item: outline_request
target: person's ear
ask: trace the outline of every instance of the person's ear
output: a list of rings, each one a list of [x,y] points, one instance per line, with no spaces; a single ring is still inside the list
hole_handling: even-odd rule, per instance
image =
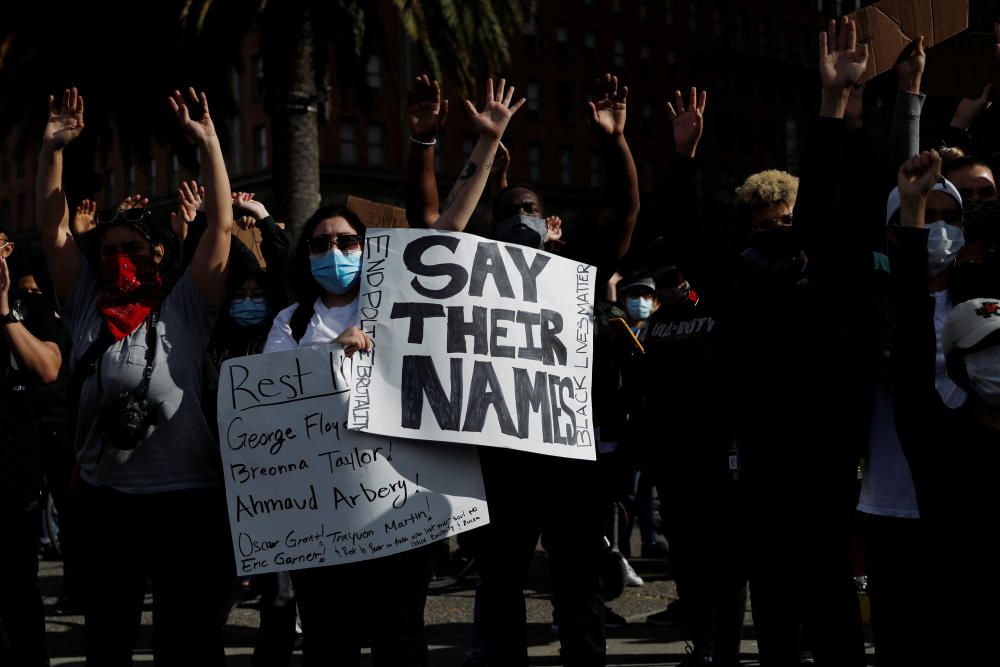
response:
[[[5,258],[9,257],[12,253],[15,247],[15,242],[9,242],[3,249],[0,253]]]
[[[165,252],[164,245],[161,243],[157,243],[152,245],[152,252],[154,261],[158,264],[162,262]]]

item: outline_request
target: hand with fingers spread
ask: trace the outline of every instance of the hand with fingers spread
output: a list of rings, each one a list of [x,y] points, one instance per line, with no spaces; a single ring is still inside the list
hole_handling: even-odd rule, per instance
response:
[[[64,91],[61,105],[57,108],[54,96],[48,97],[49,109],[48,121],[43,132],[43,147],[52,150],[60,150],[79,136],[84,128],[84,99],[75,87]]]
[[[595,130],[610,137],[623,136],[626,120],[628,87],[623,84],[619,85],[618,77],[610,74],[595,79],[595,86],[592,98],[587,104],[590,112],[590,121]]]
[[[186,102],[180,91],[175,90],[173,94],[168,100],[186,136],[194,143],[202,144],[217,138],[213,122],[210,116],[207,98],[204,92],[197,93],[192,86],[188,91],[189,102]],[[198,119],[192,118],[189,105],[200,105],[203,115]]]
[[[195,220],[197,212],[203,208],[205,193],[205,188],[199,185],[195,180],[190,181],[182,181],[178,191],[178,215],[185,223],[190,224]]]
[[[560,217],[556,216],[545,217],[546,229],[545,243],[554,242],[560,242],[563,236],[562,221]]]
[[[253,198],[255,193],[237,192],[233,194],[233,200],[234,210],[238,213],[244,214],[243,217],[250,217],[254,220],[258,221],[264,219],[270,215],[264,205]]]
[[[839,22],[830,19],[827,31],[821,32],[819,41],[820,49],[819,68],[823,89],[840,92],[859,82],[867,67],[868,59],[868,48],[866,44],[857,44],[857,30],[855,21],[845,17]]]
[[[866,84],[859,84],[851,87],[845,111],[845,118],[848,128],[853,129],[857,129],[861,127],[863,123],[863,101]]]
[[[674,105],[667,101],[667,110],[672,123],[675,150],[679,155],[694,159],[698,144],[702,136],[704,127],[704,120],[703,116],[706,105],[708,92],[703,89],[700,94],[695,86],[690,89],[688,104],[685,109],[683,96],[680,90],[675,91],[675,98]]]
[[[71,224],[71,230],[74,235],[80,235],[92,229],[96,226],[96,210],[97,206],[96,202],[88,199],[83,199],[75,208],[74,215]]]
[[[508,187],[508,173],[510,162],[510,154],[505,145],[501,142],[495,154],[490,172],[490,179],[498,189],[502,189]]]
[[[895,68],[899,81],[899,90],[916,94],[920,92],[922,77],[926,63],[926,56],[923,44],[924,36],[920,36],[904,48],[898,60]]]
[[[464,101],[466,108],[475,127],[481,136],[499,140],[502,136],[511,118],[526,101],[524,97],[512,104],[515,86],[506,86],[506,80],[501,78],[495,90],[492,77],[487,82],[486,100],[482,111],[478,111],[473,103],[468,100]]]
[[[904,162],[899,171],[897,180],[900,196],[900,224],[904,226],[919,227],[924,224],[924,211],[928,195],[936,184],[941,180],[942,159],[937,151],[929,150],[921,153]]]
[[[137,193],[136,195],[128,196],[117,206],[116,211],[119,212],[135,208],[142,208],[149,204],[149,199]]]
[[[977,98],[965,98],[960,100],[949,126],[957,128],[965,132],[969,130],[976,119],[991,107],[992,103],[991,96],[992,84],[987,84],[984,88],[982,94]]]
[[[448,111],[448,99],[442,100],[440,85],[436,80],[432,80],[425,74],[417,77],[408,93],[407,121],[410,131],[411,137],[419,141],[428,142],[432,141],[444,128]]]

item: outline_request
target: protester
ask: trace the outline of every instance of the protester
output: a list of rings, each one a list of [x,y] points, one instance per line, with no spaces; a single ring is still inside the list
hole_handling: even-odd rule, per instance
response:
[[[0,528],[5,536],[4,547],[0,549],[0,571],[4,575],[0,600],[0,662],[21,667],[48,665],[45,638],[45,623],[41,594],[38,587],[38,548],[41,520],[42,461],[38,433],[38,393],[40,385],[57,380],[61,363],[57,324],[50,306],[42,295],[18,289],[8,261],[15,248],[15,240],[10,229],[0,226],[0,360],[4,380],[0,389],[0,475]]]
[[[186,136],[200,148],[207,191],[207,228],[190,267],[168,293],[161,274],[162,247],[156,247],[147,212],[141,208],[118,211],[108,220],[99,220],[86,244],[78,245],[70,234],[69,213],[62,187],[63,150],[84,130],[84,98],[75,89],[64,91],[60,107],[50,96],[49,119],[44,131],[37,181],[37,224],[53,281],[73,343],[74,374],[69,399],[80,403],[75,442],[81,477],[79,499],[87,539],[84,559],[87,587],[84,599],[88,665],[130,665],[136,641],[146,580],[152,580],[156,661],[165,664],[224,664],[221,628],[233,568],[217,446],[201,409],[202,361],[217,309],[224,298],[232,224],[231,194],[221,151],[205,95],[189,90],[191,103],[201,103],[202,117],[193,119],[182,94],[176,91],[169,101]],[[198,567],[184,567],[193,544],[198,545]]]

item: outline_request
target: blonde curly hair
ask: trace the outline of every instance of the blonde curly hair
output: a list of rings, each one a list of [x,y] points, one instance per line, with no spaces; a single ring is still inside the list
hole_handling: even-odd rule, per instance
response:
[[[759,172],[748,177],[735,191],[735,204],[738,212],[747,215],[758,209],[778,203],[785,203],[789,209],[794,209],[799,183],[799,178],[784,171],[771,169]]]

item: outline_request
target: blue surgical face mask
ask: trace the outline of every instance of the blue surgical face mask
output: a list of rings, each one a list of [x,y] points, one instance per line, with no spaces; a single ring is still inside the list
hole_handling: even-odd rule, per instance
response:
[[[348,293],[358,285],[360,278],[360,268],[362,255],[361,251],[345,254],[337,248],[333,248],[322,255],[312,255],[310,259],[312,275],[316,280],[327,292],[338,295],[342,295]]]
[[[497,222],[495,226],[495,240],[536,248],[541,248],[547,234],[547,226],[544,219],[526,215],[516,215]]]
[[[652,314],[653,306],[652,300],[637,296],[626,298],[626,309],[629,316],[633,321],[641,321],[646,319]]]
[[[928,243],[928,254],[929,270],[932,277],[936,276],[953,266],[958,254],[965,242],[963,228],[939,220],[925,225],[925,228],[929,230]]]
[[[229,315],[238,326],[243,327],[250,327],[255,326],[263,322],[271,313],[270,309],[265,298],[248,298],[232,299],[229,309]]]

